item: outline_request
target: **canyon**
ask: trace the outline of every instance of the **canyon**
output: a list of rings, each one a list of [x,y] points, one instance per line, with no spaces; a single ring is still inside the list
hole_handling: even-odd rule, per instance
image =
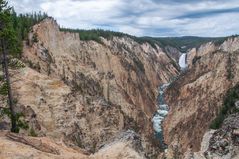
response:
[[[94,41],[82,41],[77,33],[62,32],[55,20],[51,18],[47,18],[38,24],[34,26],[28,36],[28,40],[24,44],[24,48],[21,60],[19,63],[23,63],[24,67],[11,70],[12,86],[14,94],[14,98],[17,99],[16,111],[23,113],[26,121],[30,128],[37,136],[42,137],[46,136],[52,139],[61,141],[68,146],[73,147],[79,147],[84,149],[90,153],[94,153],[119,136],[119,134],[131,129],[140,136],[140,142],[145,156],[153,157],[161,150],[155,138],[151,119],[156,109],[157,86],[168,81],[173,77],[179,73],[178,68],[175,67],[174,62],[159,46],[153,47],[149,43],[140,44],[127,37],[114,37],[111,39],[102,38],[102,43],[98,43]],[[21,130],[23,134],[29,134],[29,131]]]
[[[21,58],[9,60],[15,66],[10,69],[13,93],[16,104],[15,110],[24,114],[24,120],[30,128],[26,130],[21,129],[19,134],[8,133],[10,122],[5,116],[0,122],[0,128],[6,130],[1,130],[0,137],[0,158],[15,158],[19,156],[23,158],[93,158],[99,159],[117,158],[185,158],[189,152],[195,158],[205,158],[205,152],[215,157],[215,151],[208,150],[209,142],[225,130],[228,136],[234,136],[233,131],[238,129],[238,114],[233,114],[226,118],[222,128],[215,130],[210,130],[210,125],[218,115],[223,106],[224,99],[228,91],[239,83],[239,37],[230,37],[221,43],[211,42],[206,43],[196,48],[190,48],[187,53],[182,53],[176,48],[172,46],[162,46],[157,43],[153,45],[147,42],[140,43],[131,37],[127,36],[120,37],[116,36],[109,38],[100,37],[101,43],[91,40],[82,40],[78,33],[61,30],[59,26],[53,18],[46,18],[38,24],[34,25],[28,35],[28,39],[23,42],[24,47]],[[236,158],[239,154],[237,140],[231,141],[234,153],[230,158]],[[7,98],[0,95],[2,107],[7,107]],[[234,127],[228,134],[226,129],[229,125]]]

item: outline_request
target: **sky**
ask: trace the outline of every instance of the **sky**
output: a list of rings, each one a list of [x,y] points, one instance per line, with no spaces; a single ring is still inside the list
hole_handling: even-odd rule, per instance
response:
[[[60,26],[71,28],[88,29],[98,29],[96,28],[122,32],[137,36],[150,36],[154,37],[177,36],[195,36],[212,37],[227,36],[237,34],[239,34],[239,0],[10,0],[10,5],[14,7],[17,13],[26,13],[34,11],[42,11],[55,18]]]

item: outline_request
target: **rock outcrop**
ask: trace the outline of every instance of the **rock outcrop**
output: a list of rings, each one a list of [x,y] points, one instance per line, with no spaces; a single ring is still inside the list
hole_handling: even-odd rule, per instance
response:
[[[0,131],[0,158],[3,159],[23,158],[40,159],[99,159],[112,159],[110,158],[119,159],[125,159],[130,158],[139,159],[143,159],[145,158],[142,152],[135,151],[135,146],[140,146],[135,143],[139,139],[131,138],[130,137],[138,137],[134,132],[127,132],[123,136],[128,138],[121,139],[116,140],[108,146],[103,147],[99,151],[94,154],[90,154],[90,153],[82,149],[78,148],[71,148],[64,144],[64,142],[59,141],[55,141],[46,137],[32,137],[21,135],[13,134],[6,131]]]
[[[217,130],[211,130],[205,133],[201,144],[201,148],[199,152],[192,153],[193,158],[198,159],[208,159],[206,158],[212,159],[216,158],[225,159],[234,159],[239,158],[239,132],[238,134],[239,126],[239,122],[238,124],[239,118],[239,113],[234,113],[236,114],[229,115],[224,121],[221,128]]]

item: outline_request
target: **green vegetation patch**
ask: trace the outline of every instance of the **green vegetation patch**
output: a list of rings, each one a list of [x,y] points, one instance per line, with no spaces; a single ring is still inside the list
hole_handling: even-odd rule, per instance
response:
[[[0,81],[3,81],[4,80],[4,76],[2,75],[0,75]]]
[[[10,14],[10,26],[12,29],[12,35],[14,35],[13,41],[14,39],[14,45],[9,45],[9,48],[7,48],[9,52],[12,56],[19,57],[21,57],[22,49],[23,48],[22,41],[24,40],[28,40],[28,33],[32,30],[32,26],[38,23],[47,17],[48,17],[46,13],[36,12],[29,14],[18,14],[18,16],[14,10],[15,9],[11,9]],[[38,42],[37,37],[33,36],[33,38],[34,42]]]
[[[34,128],[31,127],[29,132],[29,136],[36,137],[38,136],[34,129]]]
[[[112,31],[100,29],[85,30],[81,29],[76,29],[64,28],[60,28],[60,30],[64,32],[79,33],[79,35],[80,39],[84,41],[88,41],[92,40],[102,44],[101,38],[99,37],[102,37],[106,39],[110,40],[114,37],[127,37],[132,39],[140,44],[148,42],[152,47],[156,48],[155,45],[155,43],[159,43],[157,41],[152,38],[144,37],[138,37],[134,36],[124,33]]]
[[[15,117],[16,123],[16,133],[19,133],[20,129],[25,129],[25,130],[29,128],[28,124],[24,121],[24,117],[23,113],[16,113],[14,119]],[[12,121],[13,119],[11,112],[9,108],[3,108],[1,109],[0,110],[0,117],[2,117],[6,115],[8,117],[9,117]]]
[[[8,87],[6,82],[5,82],[1,84],[0,89],[0,95],[2,95],[6,96],[8,93]]]
[[[216,129],[220,128],[224,120],[228,115],[233,114],[237,112],[239,112],[239,111],[235,106],[235,102],[239,100],[239,84],[237,84],[237,85],[229,90],[226,95],[224,99],[223,107],[221,109],[218,115],[212,122],[210,126],[211,129]]]
[[[38,38],[37,34],[35,33],[34,32],[32,39],[32,43],[37,43],[39,41]]]
[[[23,62],[16,58],[13,58],[9,60],[9,66],[12,68],[17,69],[21,68],[25,68],[25,64]]]

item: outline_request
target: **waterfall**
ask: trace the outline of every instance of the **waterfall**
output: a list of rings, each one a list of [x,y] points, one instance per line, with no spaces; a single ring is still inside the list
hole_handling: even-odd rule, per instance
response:
[[[179,66],[180,66],[182,70],[186,68],[187,66],[187,64],[186,59],[187,55],[188,54],[184,53],[180,56],[179,61]]]

